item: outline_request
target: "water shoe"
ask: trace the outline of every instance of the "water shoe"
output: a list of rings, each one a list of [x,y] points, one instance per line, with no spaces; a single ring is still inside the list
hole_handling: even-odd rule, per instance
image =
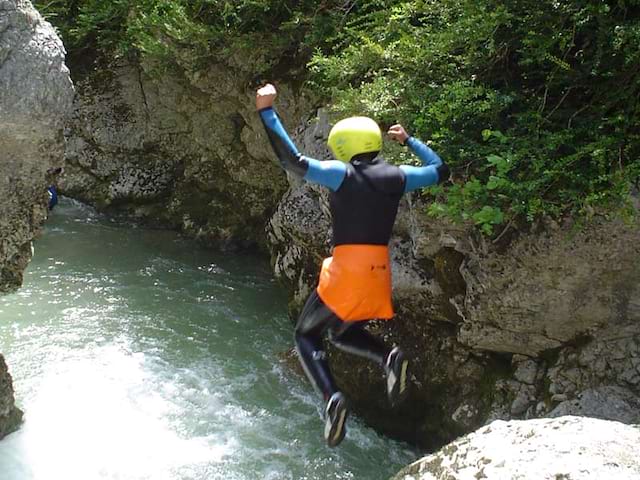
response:
[[[387,377],[387,392],[389,400],[392,406],[397,406],[406,398],[408,391],[407,377],[408,361],[397,346],[389,354],[385,363],[385,370]]]
[[[329,447],[335,447],[344,439],[346,432],[346,428],[345,424],[347,413],[346,400],[341,392],[337,392],[332,395],[327,403],[325,411],[325,424],[324,437]]]

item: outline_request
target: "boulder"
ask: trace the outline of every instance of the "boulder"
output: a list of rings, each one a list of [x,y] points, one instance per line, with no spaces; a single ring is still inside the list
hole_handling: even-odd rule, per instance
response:
[[[640,424],[640,397],[628,390],[619,386],[604,386],[583,390],[571,400],[563,400],[550,412],[546,416],[550,418],[554,418],[569,415],[575,415],[614,420],[628,424]]]
[[[428,455],[402,470],[393,480],[475,480],[480,479],[503,480],[596,480],[605,479],[628,480],[640,478],[640,460],[638,456],[638,446],[640,442],[640,426],[589,418],[566,416],[561,418],[520,421],[496,421],[447,445],[434,454]]]
[[[23,415],[22,411],[16,408],[11,376],[9,372],[3,356],[0,353],[0,439],[17,429],[21,422]]]
[[[27,0],[0,0],[0,198],[0,292],[14,289],[22,284],[22,273],[31,257],[31,241],[38,232],[47,214],[47,187],[53,179],[47,176],[50,168],[62,165],[64,152],[63,123],[71,108],[74,93],[68,70],[64,63],[65,53],[62,43],[51,25],[43,19]]]

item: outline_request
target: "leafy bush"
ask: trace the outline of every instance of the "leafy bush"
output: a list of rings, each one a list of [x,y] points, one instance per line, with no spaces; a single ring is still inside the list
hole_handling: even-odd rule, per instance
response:
[[[384,126],[400,121],[416,136],[430,141],[435,150],[452,166],[454,184],[429,190],[433,200],[428,213],[472,221],[487,234],[497,234],[496,227],[535,220],[541,216],[590,215],[597,211],[621,211],[628,203],[630,185],[640,177],[640,129],[640,0],[410,0],[328,0],[318,1],[216,0],[38,0],[36,5],[58,25],[70,50],[91,48],[110,55],[148,55],[169,65],[188,51],[191,62],[187,67],[195,69],[238,52],[262,52],[255,66],[257,78],[285,77],[287,68],[308,63],[308,88],[330,102],[337,114],[369,114]],[[405,161],[407,154],[391,146],[386,152],[392,161]]]
[[[418,1],[367,2],[386,5],[347,22],[334,49],[328,52],[317,51],[310,64],[315,87],[330,89],[335,110],[341,114],[368,113],[386,125],[400,120],[415,135],[428,141],[452,167],[455,183],[446,189],[435,189],[429,213],[474,221],[486,234],[494,233],[495,226],[508,222],[531,221],[543,215],[555,217],[568,213],[589,215],[598,210],[619,211],[628,205],[629,189],[640,173],[639,115],[640,79],[640,14],[638,1],[556,0],[499,2],[492,0],[426,0]]]
[[[103,55],[147,55],[161,60],[168,65],[174,63],[177,58],[190,57],[194,68],[199,68],[211,61],[217,61],[235,53],[263,51],[264,63],[255,65],[257,75],[271,73],[283,58],[294,57],[301,66],[305,64],[311,52],[310,45],[319,46],[333,35],[333,16],[340,14],[341,8],[333,8],[338,2],[293,1],[241,0],[236,1],[216,0],[36,0],[35,4],[44,15],[58,27],[69,51],[92,49]]]

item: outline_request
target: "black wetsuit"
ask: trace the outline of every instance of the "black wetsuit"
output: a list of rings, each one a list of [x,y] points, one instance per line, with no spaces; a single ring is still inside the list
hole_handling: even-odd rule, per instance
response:
[[[404,193],[448,179],[448,169],[434,151],[414,138],[410,138],[407,144],[423,161],[423,167],[403,166],[397,167],[376,159],[370,160],[366,155],[354,157],[349,164],[335,160],[322,162],[301,155],[287,134],[274,110],[269,108],[259,111],[270,141],[283,167],[309,181],[322,184],[330,189],[330,205],[333,227],[333,245],[376,245],[387,246],[390,239],[400,200]],[[307,375],[315,387],[327,400],[337,389],[327,363],[322,339],[326,333],[330,341],[341,349],[370,359],[383,365],[391,349],[365,330],[366,321],[344,321],[329,308],[314,289],[305,304],[297,322],[295,330],[295,342],[300,359]]]
[[[331,192],[329,197],[333,228],[333,246],[358,244],[385,245],[389,242],[399,203],[405,188],[405,174],[397,167],[375,160],[371,162],[353,162],[346,165],[347,173],[339,189]],[[354,354],[366,357],[382,365],[391,349],[365,330],[366,321],[344,322],[326,306],[315,289],[306,302],[296,325],[295,338],[297,349],[306,372],[326,400],[337,390],[326,361],[322,338],[326,332],[330,341],[339,348]]]

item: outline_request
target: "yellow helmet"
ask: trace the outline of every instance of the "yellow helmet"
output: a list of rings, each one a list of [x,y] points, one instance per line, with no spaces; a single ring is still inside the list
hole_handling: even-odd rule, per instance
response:
[[[359,154],[380,151],[382,147],[382,134],[380,129],[375,121],[367,117],[350,117],[337,122],[330,132],[328,139],[328,145],[336,158],[345,162],[349,162],[354,156]]]

